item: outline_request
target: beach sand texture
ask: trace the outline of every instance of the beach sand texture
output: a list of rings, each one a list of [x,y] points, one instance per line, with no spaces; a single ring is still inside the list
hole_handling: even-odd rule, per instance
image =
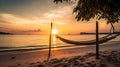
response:
[[[78,46],[70,47],[58,48],[54,48],[52,49],[52,53],[50,61],[46,61],[48,53],[48,49],[40,50],[23,51],[4,52],[1,52],[0,55],[0,67],[119,67],[120,65],[120,43],[118,42],[116,42],[114,43],[101,45],[100,48],[100,59],[98,60],[94,59],[96,58],[95,55],[95,46],[82,47]]]

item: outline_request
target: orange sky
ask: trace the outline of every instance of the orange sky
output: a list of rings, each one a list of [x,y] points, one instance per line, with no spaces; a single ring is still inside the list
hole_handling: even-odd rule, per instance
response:
[[[1,5],[0,3],[0,31],[7,32],[9,32],[17,34],[49,34],[50,28],[50,23],[53,22],[53,28],[58,29],[58,34],[79,34],[81,32],[95,32],[95,19],[93,19],[90,21],[89,22],[91,23],[89,23],[85,21],[81,21],[77,22],[75,19],[75,15],[72,14],[73,5],[67,4],[58,4],[58,5],[49,0],[22,0],[19,2],[15,0],[11,0],[10,2],[9,0],[3,1],[4,0],[0,1]],[[104,20],[100,20],[99,22],[100,28],[100,32],[108,32],[110,28],[110,25],[105,23],[107,22]],[[120,31],[120,23],[116,23],[115,25],[116,31]],[[16,4],[13,4],[14,3]],[[22,4],[24,5],[21,5]]]

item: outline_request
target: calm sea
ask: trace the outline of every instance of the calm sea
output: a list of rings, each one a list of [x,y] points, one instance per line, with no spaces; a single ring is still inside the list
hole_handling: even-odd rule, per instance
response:
[[[17,50],[21,50],[26,49],[24,50],[31,49],[43,49],[48,48],[49,42],[49,35],[0,35],[0,51],[4,51]],[[82,41],[95,39],[95,35],[60,35],[63,36],[63,37],[71,40]],[[68,44],[61,41],[55,38],[55,36],[52,36],[52,47],[61,47],[76,46],[72,44]],[[120,36],[118,36],[118,37],[106,43],[116,42],[114,41],[120,41]],[[100,35],[100,37],[104,36],[106,35]]]

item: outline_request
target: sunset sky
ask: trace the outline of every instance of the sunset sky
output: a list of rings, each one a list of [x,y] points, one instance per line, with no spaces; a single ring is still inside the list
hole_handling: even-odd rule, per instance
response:
[[[50,26],[50,22],[53,22],[53,28],[58,30],[58,34],[69,34],[67,33],[74,34],[79,34],[81,32],[94,32],[95,30],[95,19],[91,19],[90,23],[89,23],[85,21],[81,21],[77,22],[75,19],[75,14],[72,14],[73,4],[67,3],[69,4],[64,3],[60,4],[57,4],[53,3],[53,0],[0,0],[0,31],[3,32],[10,32],[16,34],[49,34]],[[106,21],[104,20],[100,20],[100,31],[103,32],[109,31],[110,27],[110,25],[106,24]],[[120,23],[116,23],[115,25],[116,31],[120,31]]]

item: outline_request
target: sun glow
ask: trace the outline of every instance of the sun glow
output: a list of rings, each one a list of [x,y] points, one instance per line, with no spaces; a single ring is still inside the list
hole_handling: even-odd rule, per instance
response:
[[[57,29],[53,29],[52,32],[52,34],[57,34],[58,32],[58,30]]]

